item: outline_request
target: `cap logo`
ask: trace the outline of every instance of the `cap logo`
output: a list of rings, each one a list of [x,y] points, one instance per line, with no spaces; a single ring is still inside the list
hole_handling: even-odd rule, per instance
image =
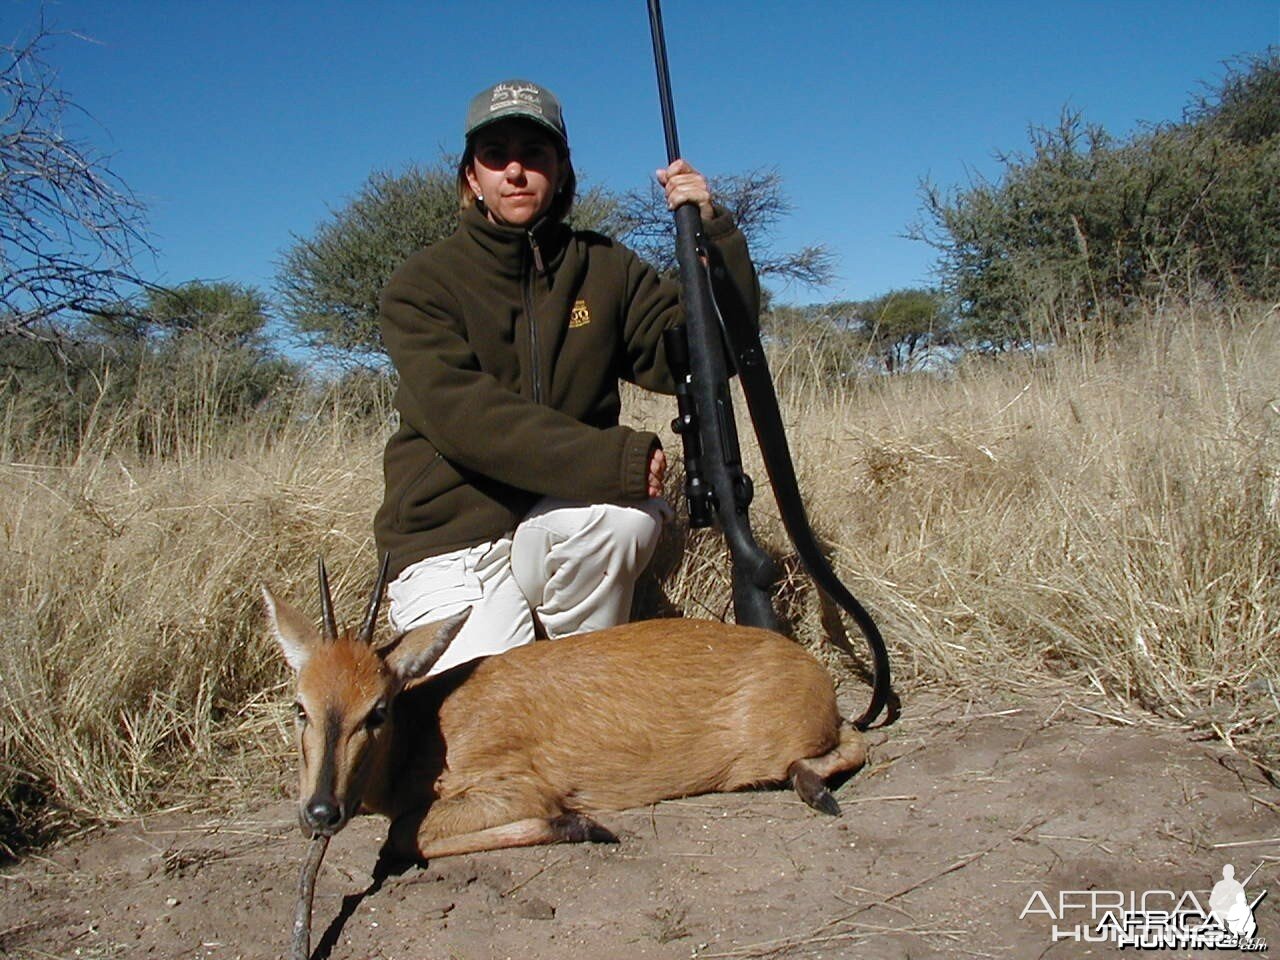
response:
[[[543,115],[541,100],[541,91],[538,87],[531,85],[501,83],[493,88],[489,109],[491,113],[518,105],[536,112],[539,116]]]
[[[524,117],[545,127],[567,146],[567,136],[560,105],[551,92],[531,81],[520,79],[513,79],[499,83],[476,94],[468,105],[464,130],[467,137],[471,136],[478,128],[492,122],[509,117]]]

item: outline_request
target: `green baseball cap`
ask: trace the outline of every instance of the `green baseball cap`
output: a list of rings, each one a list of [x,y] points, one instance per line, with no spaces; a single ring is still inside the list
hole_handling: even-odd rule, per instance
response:
[[[470,138],[476,131],[493,122],[514,117],[527,119],[539,124],[555,134],[559,141],[567,147],[567,134],[559,101],[549,90],[529,81],[516,79],[501,82],[480,92],[472,98],[467,111],[465,137]]]

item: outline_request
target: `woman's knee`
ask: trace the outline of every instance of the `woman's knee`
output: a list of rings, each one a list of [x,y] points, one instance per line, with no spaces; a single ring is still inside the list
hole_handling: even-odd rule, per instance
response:
[[[602,504],[573,504],[562,501],[544,501],[517,528],[512,549],[512,569],[523,591],[535,608],[541,603],[552,578],[561,583],[566,577],[581,581],[614,580],[634,581],[647,566],[659,541],[664,523],[672,514],[671,508],[660,498],[636,505]]]
[[[517,529],[512,553],[521,552],[523,562],[531,551],[545,557],[559,552],[572,554],[580,562],[591,563],[596,560],[602,565],[631,564],[638,561],[641,567],[647,564],[660,537],[665,520],[671,515],[671,508],[660,498],[637,504],[558,504],[534,511]]]
[[[642,506],[607,504],[601,505],[605,518],[602,524],[607,544],[612,545],[614,554],[630,561],[635,573],[639,573],[649,562],[660,538],[664,523],[664,514],[656,506],[651,508],[647,503]],[[666,501],[656,501],[664,507]]]

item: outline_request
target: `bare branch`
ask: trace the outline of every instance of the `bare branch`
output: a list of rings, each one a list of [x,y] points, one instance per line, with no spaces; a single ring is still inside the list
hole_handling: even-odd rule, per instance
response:
[[[112,308],[144,286],[132,267],[139,253],[155,253],[147,236],[144,206],[112,170],[107,159],[88,144],[64,134],[63,123],[67,113],[78,110],[43,57],[57,36],[42,24],[32,38],[20,45],[0,46],[0,103],[7,104],[0,122],[0,335],[48,339],[57,320],[71,314],[89,314]]]
[[[770,242],[770,233],[792,208],[783,191],[781,174],[776,169],[766,168],[738,174],[710,178],[712,193],[717,203],[729,210],[748,241],[757,270],[761,277],[813,286],[829,283],[834,275],[834,258],[828,249],[820,244],[807,246],[793,252],[775,253]],[[674,273],[676,268],[674,221],[667,207],[663,191],[652,181],[645,189],[631,191],[623,197],[619,236],[641,256],[663,272]]]

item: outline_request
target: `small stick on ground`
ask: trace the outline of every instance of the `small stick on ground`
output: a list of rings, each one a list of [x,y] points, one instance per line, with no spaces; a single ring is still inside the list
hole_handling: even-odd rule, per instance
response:
[[[1272,838],[1242,841],[1217,843],[1212,845],[1214,849],[1231,848],[1249,846],[1264,845],[1280,843],[1280,837]]]
[[[329,841],[329,836],[318,834],[313,836],[299,877],[298,888],[298,900],[293,920],[290,960],[310,960],[310,933],[313,901],[317,875]]]
[[[500,896],[504,898],[514,893],[526,885],[538,876],[568,859],[568,854],[558,858],[552,863],[542,865],[533,873],[513,886],[501,892]]]
[[[827,921],[806,935],[795,935],[748,945],[723,952],[701,954],[702,958],[739,958],[771,956],[807,943],[816,943],[835,938],[857,938],[863,935],[846,931],[828,931],[839,925],[865,925],[853,922],[856,916],[876,906],[883,906],[903,912],[891,902],[958,870],[962,869],[986,856],[1005,843],[1019,840],[1044,823],[1046,818],[1030,820],[1013,833],[985,848],[954,861],[938,871],[878,899],[864,904],[845,914]],[[949,931],[935,931],[946,936]],[[898,932],[912,932],[905,929]]]

